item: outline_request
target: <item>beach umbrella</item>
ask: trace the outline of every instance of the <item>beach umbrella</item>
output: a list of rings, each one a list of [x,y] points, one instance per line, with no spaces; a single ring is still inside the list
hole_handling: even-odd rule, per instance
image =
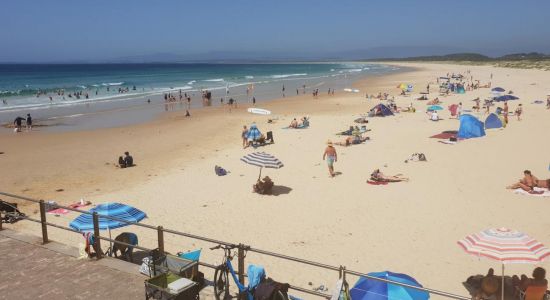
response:
[[[444,110],[442,109],[444,108],[438,105],[431,105],[433,106],[429,106],[427,110],[430,111]]]
[[[104,216],[114,217],[115,218],[130,222],[139,222],[148,216],[143,211],[128,205],[117,203],[103,203],[89,210],[90,213],[96,212],[99,216],[98,220],[99,230],[109,230],[109,237],[111,240],[111,229],[114,229],[124,227],[131,224],[121,221],[103,217]],[[92,214],[82,214],[69,223],[69,227],[82,232],[90,232],[94,230],[93,219]]]
[[[425,300],[429,299],[429,293],[415,289],[364,277],[360,277],[353,287],[350,291],[350,297],[354,300],[398,300]],[[386,271],[384,272],[375,272],[366,274],[369,276],[393,281],[418,287],[423,287],[416,280],[408,275]]]
[[[504,92],[505,90],[505,89],[500,87],[496,87],[490,90],[493,92]]]
[[[246,139],[254,140],[258,139],[261,137],[261,133],[257,127],[256,124],[252,124],[249,129],[246,137],[248,138]]]
[[[502,281],[501,285],[502,291],[502,295],[504,295],[504,264],[509,263],[530,263],[535,264],[544,261],[550,254],[550,250],[541,243],[521,232],[505,228],[500,228],[496,229],[487,229],[475,234],[472,234],[457,242],[468,254],[475,255],[479,257],[483,257],[501,262],[502,266]]]
[[[260,167],[260,173],[258,179],[261,175],[262,168],[269,168],[278,169],[284,166],[282,162],[278,159],[272,155],[264,152],[256,152],[248,154],[242,157],[240,160],[248,164]]]
[[[495,101],[499,102],[513,100],[518,100],[519,98],[519,97],[512,95],[501,95],[503,96],[499,96],[494,99]]]

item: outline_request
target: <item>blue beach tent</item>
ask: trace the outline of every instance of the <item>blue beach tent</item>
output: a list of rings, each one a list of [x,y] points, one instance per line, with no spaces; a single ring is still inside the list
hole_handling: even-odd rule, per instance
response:
[[[485,129],[489,129],[502,128],[503,126],[503,121],[494,113],[492,113],[486,118],[485,123]]]
[[[518,100],[519,98],[519,97],[512,95],[501,95],[503,96],[499,96],[494,99],[495,101],[500,102],[512,100]]]
[[[428,300],[430,297],[428,292],[415,289],[364,277],[360,277],[354,286],[350,291],[350,297],[354,300]],[[405,274],[395,273],[387,271],[383,272],[374,272],[367,274],[369,276],[383,279],[418,287],[423,287],[415,279]]]
[[[368,115],[371,117],[374,116],[380,116],[382,117],[394,115],[393,113],[386,105],[382,104],[379,104],[370,110]]]
[[[469,114],[465,114],[460,117],[460,127],[458,132],[457,137],[462,139],[475,138],[485,136],[484,123],[480,121],[475,117]]]

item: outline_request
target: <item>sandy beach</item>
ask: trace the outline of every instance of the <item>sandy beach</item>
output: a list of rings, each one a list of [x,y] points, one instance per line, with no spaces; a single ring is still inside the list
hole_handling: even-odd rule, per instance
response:
[[[40,132],[14,134],[8,130],[0,131],[0,191],[68,204],[83,198],[95,204],[114,201],[132,205],[148,213],[145,223],[231,242],[244,243],[258,248],[365,272],[388,270],[410,274],[426,287],[468,296],[462,284],[469,275],[484,274],[490,266],[500,271],[499,263],[467,255],[457,244],[457,240],[486,228],[510,227],[526,233],[550,246],[549,198],[514,194],[505,187],[521,178],[526,168],[542,179],[548,179],[550,111],[542,104],[532,104],[534,100],[545,100],[550,90],[549,71],[498,68],[486,66],[399,63],[415,71],[366,78],[353,84],[359,93],[338,92],[330,96],[323,90],[315,100],[310,94],[270,101],[257,106],[272,111],[270,116],[253,115],[245,111],[250,105],[242,103],[230,113],[226,108],[215,107],[193,110],[191,118],[184,118],[184,112],[168,112],[152,122],[123,127],[73,132]],[[425,101],[414,100],[431,83],[430,100],[438,96],[436,78],[449,73],[467,73],[484,84],[492,80],[492,87],[500,86],[513,91],[521,100],[509,102],[511,112],[522,102],[524,111],[521,122],[511,116],[507,128],[488,130],[486,137],[461,141],[453,146],[428,137],[446,130],[459,130],[459,121],[451,118],[447,108],[439,113],[443,120],[434,123],[428,120]],[[379,103],[379,99],[366,99],[364,95],[386,92],[396,96],[397,105],[404,108],[412,102],[417,111],[383,118],[369,118],[370,140],[363,144],[336,148],[339,156],[334,168],[340,175],[330,178],[322,155],[328,138],[335,142],[345,139],[334,134],[355,125],[353,121]],[[275,183],[276,195],[266,196],[251,192],[257,178],[259,169],[239,161],[242,156],[255,151],[252,147],[243,150],[240,134],[243,125],[249,126],[253,121],[262,132],[272,131],[276,143],[256,149],[274,155],[284,163],[284,168],[263,170]],[[331,288],[339,277],[334,273],[249,253],[247,263],[264,264],[269,276],[304,287],[324,285]],[[212,245],[166,235],[166,249],[171,252],[203,248],[203,261],[219,264],[222,253],[207,250]],[[471,109],[475,97],[489,97],[489,88],[439,98],[443,107],[462,102],[465,109]],[[365,182],[376,168],[387,174],[403,173],[411,181],[386,185],[370,185]],[[52,229],[50,238],[76,246],[82,240],[79,236]],[[115,168],[116,158],[129,150],[138,166],[126,169]],[[137,230],[141,246],[155,248],[156,232]],[[293,119],[309,115],[311,127],[303,130],[284,129]],[[512,265],[506,267],[507,274],[531,273],[533,265]],[[411,96],[397,96],[399,83],[413,84],[415,88]],[[425,153],[428,162],[404,162],[412,153]],[[30,222],[19,222],[15,227],[39,234],[38,227]],[[49,217],[56,223],[67,225],[76,215],[72,213],[61,217]],[[220,178],[213,172],[217,164],[231,172]],[[23,212],[36,216],[37,206],[23,206]],[[541,265],[548,270],[550,262]]]

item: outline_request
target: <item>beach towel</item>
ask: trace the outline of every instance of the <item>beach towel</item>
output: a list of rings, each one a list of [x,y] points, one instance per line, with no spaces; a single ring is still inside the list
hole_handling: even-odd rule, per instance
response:
[[[378,181],[368,180],[367,179],[367,183],[373,185],[387,185],[389,182]]]
[[[540,197],[550,197],[550,190],[543,188],[541,188],[535,187],[534,190],[537,193],[530,193],[520,188],[515,190],[514,189],[514,193],[519,194],[531,196]]]
[[[456,138],[457,133],[445,132],[441,132],[443,133],[440,133],[429,137],[432,138],[448,140],[452,137],[454,137]]]
[[[72,211],[62,208],[58,208],[46,212],[49,214],[51,214],[59,216],[60,215],[65,215]],[[80,201],[72,204],[68,205],[68,207],[76,209],[87,206],[91,204],[91,202],[87,201],[83,203],[81,203]]]

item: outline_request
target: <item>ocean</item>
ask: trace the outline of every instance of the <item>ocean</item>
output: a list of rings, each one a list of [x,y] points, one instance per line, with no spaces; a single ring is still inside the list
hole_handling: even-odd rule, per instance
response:
[[[208,90],[212,92],[214,105],[221,105],[221,98],[233,98],[239,103],[249,103],[253,96],[258,102],[283,97],[283,88],[285,96],[290,96],[319,89],[320,93],[326,93],[328,88],[340,90],[351,86],[351,82],[366,75],[373,75],[396,71],[396,67],[364,63],[271,63],[269,64],[8,64],[0,65],[0,123],[10,123],[15,116],[31,113],[36,120],[57,120],[78,117],[101,112],[142,107],[147,99],[154,103],[163,103],[165,93],[171,93],[179,96],[180,91],[192,97],[194,107],[200,106],[201,90]],[[130,120],[119,120],[120,125],[131,123]]]

